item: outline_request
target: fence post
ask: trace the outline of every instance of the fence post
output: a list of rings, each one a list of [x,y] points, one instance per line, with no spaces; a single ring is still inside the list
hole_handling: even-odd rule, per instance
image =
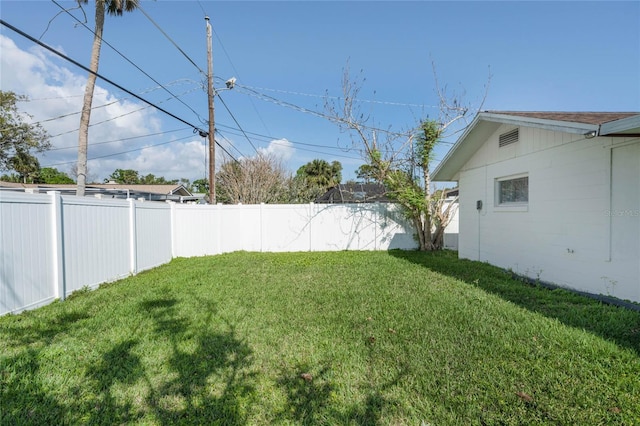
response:
[[[309,235],[308,233],[309,241],[309,250],[307,251],[313,251],[313,249],[312,244],[313,246],[312,237],[312,220],[315,216],[316,212],[315,210],[315,206],[314,202],[310,202],[309,204],[308,215],[308,223]]]
[[[64,268],[64,254],[63,233],[62,210],[62,201],[60,192],[56,191],[47,191],[51,199],[51,242],[52,264],[52,276],[54,293],[55,297],[64,300],[66,297],[66,288]]]
[[[264,228],[265,230],[264,221],[264,217],[263,213],[264,207],[264,203],[260,203],[259,211],[260,233],[260,252],[264,252]]]
[[[221,234],[222,227],[223,205],[222,203],[217,203],[215,207],[216,216],[215,225],[216,225],[215,230],[215,248],[213,254],[215,255],[223,253],[222,241]]]
[[[130,258],[130,274],[137,274],[137,255],[136,232],[136,209],[135,200],[131,198],[128,199],[129,207],[129,236]]]
[[[176,203],[171,201],[169,202],[170,208],[170,227],[171,249],[171,256],[173,260],[176,256],[176,229],[175,231],[176,223]]]

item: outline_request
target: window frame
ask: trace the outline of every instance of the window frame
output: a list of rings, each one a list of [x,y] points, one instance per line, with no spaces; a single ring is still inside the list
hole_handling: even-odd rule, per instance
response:
[[[494,205],[498,210],[511,211],[527,211],[529,203],[529,173],[520,173],[517,174],[501,177],[495,179],[494,190]],[[511,182],[525,178],[526,178],[526,201],[502,201],[501,196],[503,192],[502,187],[506,182]]]

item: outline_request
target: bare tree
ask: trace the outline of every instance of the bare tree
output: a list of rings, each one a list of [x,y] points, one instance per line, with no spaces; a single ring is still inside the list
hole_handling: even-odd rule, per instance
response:
[[[463,100],[464,94],[447,94],[447,87],[440,87],[434,65],[435,89],[439,99],[439,118],[421,120],[417,127],[404,132],[393,132],[381,129],[369,124],[370,118],[359,112],[357,100],[364,78],[351,78],[348,67],[344,71],[342,83],[343,95],[340,102],[328,99],[325,103],[325,108],[331,120],[351,136],[354,146],[359,147],[366,163],[366,171],[368,176],[379,182],[384,183],[388,190],[388,195],[402,207],[406,216],[413,224],[421,250],[434,250],[442,248],[444,239],[444,230],[455,213],[455,200],[447,200],[444,191],[434,193],[431,182],[430,165],[433,159],[434,148],[441,139],[458,132],[453,130],[455,123],[462,129],[468,125],[468,118],[474,116],[476,111],[480,110],[489,87],[490,75],[485,88],[485,93],[479,108],[473,108]]]
[[[237,162],[233,160],[225,160],[216,176],[217,195],[218,201],[233,204],[241,203],[245,204],[276,203],[286,202],[288,197],[290,176],[283,165],[280,158],[272,155],[261,153],[254,157],[248,158],[243,158]]]

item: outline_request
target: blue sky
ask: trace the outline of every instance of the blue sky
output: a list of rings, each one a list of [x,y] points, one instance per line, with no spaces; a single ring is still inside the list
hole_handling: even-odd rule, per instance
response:
[[[344,180],[355,178],[354,171],[364,161],[346,133],[340,133],[336,126],[313,112],[324,113],[325,97],[339,98],[344,67],[348,64],[352,74],[365,77],[357,103],[375,127],[408,132],[421,118],[438,116],[432,62],[436,65],[439,84],[464,95],[467,102],[478,108],[489,74],[493,75],[483,109],[500,110],[597,111],[640,111],[640,2],[433,2],[429,1],[397,2],[344,1],[340,2],[142,1],[143,10],[198,66],[194,66],[141,11],[106,19],[104,39],[183,102],[168,99],[172,96],[109,47],[103,44],[99,73],[196,126],[206,128],[207,100],[200,69],[206,71],[206,12],[213,26],[214,73],[218,89],[234,75],[239,86],[219,94],[233,115],[216,99],[217,138],[236,159],[265,151],[277,154],[292,173],[301,165],[317,157],[344,164]],[[106,105],[93,111],[90,133],[89,169],[92,179],[101,181],[117,168],[129,168],[170,178],[202,178],[206,171],[206,142],[185,125],[145,105],[102,81],[93,106]],[[55,149],[40,156],[41,165],[68,171],[75,161],[79,115],[86,72],[36,46],[3,25],[0,29],[0,88],[28,95],[32,101],[19,105],[50,131]],[[1,1],[1,19],[88,66],[93,35],[52,1]],[[93,0],[85,7],[88,27],[93,28]],[[444,143],[437,149],[436,160],[442,158],[451,144]],[[64,8],[74,8],[77,2],[55,0]],[[75,8],[69,12],[84,22],[83,13]],[[233,117],[251,140],[244,137]]]

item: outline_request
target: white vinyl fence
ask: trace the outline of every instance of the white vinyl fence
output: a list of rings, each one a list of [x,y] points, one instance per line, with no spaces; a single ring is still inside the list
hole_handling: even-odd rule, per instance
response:
[[[0,191],[0,315],[15,313],[47,304],[56,299],[63,299],[71,293],[84,287],[94,288],[103,283],[113,281],[168,262],[173,258],[212,255],[240,250],[271,252],[410,249],[416,248],[412,230],[395,204],[316,204],[292,205],[191,205],[67,196],[54,192],[43,194],[29,194]]]
[[[63,299],[72,292],[87,286],[93,289],[102,283],[115,280],[168,262],[172,259],[170,234],[171,208],[167,203],[135,202],[131,200],[104,200],[61,195],[55,192],[44,194],[31,194],[0,192],[0,315],[41,306],[58,298]]]

